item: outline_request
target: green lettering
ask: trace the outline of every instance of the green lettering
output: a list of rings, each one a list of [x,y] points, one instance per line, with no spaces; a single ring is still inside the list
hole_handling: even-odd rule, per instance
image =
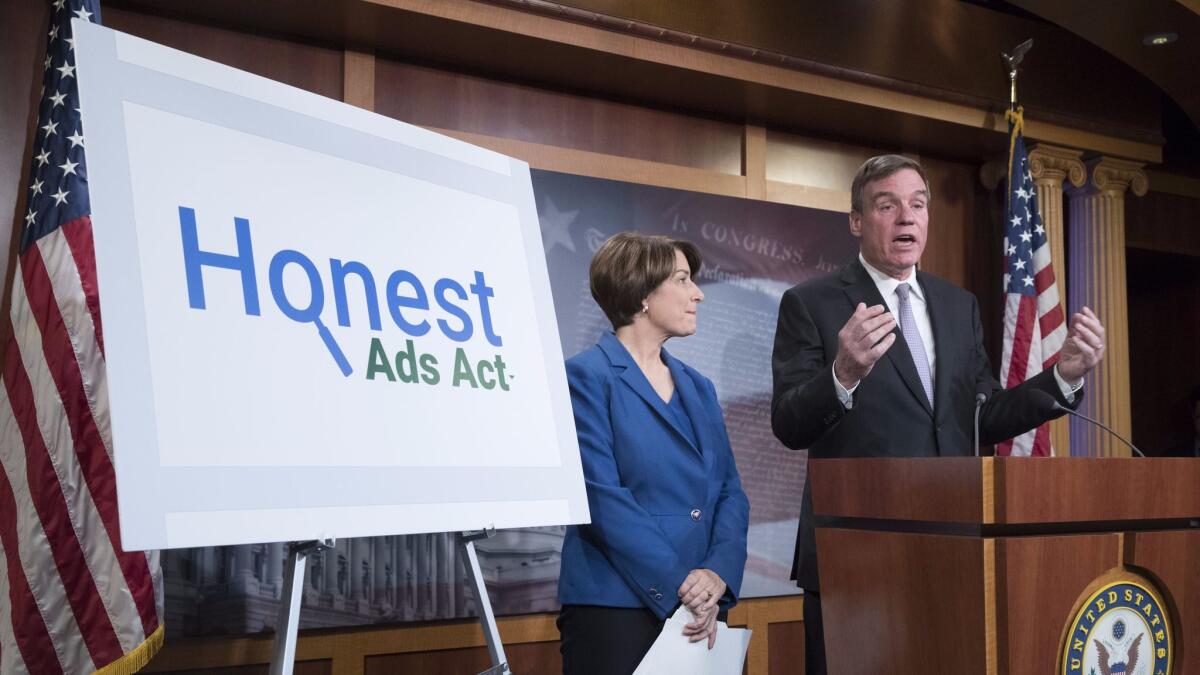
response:
[[[478,387],[470,362],[462,348],[457,348],[455,357],[454,374],[452,385],[458,387],[462,381],[468,382],[473,389]]]
[[[391,368],[387,354],[381,342],[378,338],[373,338],[371,344],[368,367],[366,377],[370,380],[374,380],[377,373],[381,372],[386,375],[388,381],[395,382],[395,375]]]
[[[406,341],[406,347],[404,351],[397,352],[395,356],[396,371],[399,378],[402,382],[409,383],[419,383],[416,353],[413,341],[410,339]]]
[[[439,383],[440,379],[440,374],[436,367],[437,363],[436,357],[431,354],[423,354],[420,358],[421,369],[423,370],[422,379],[427,385],[435,385]]]
[[[503,360],[501,356],[497,354],[494,361],[494,365],[499,379],[500,388],[504,391],[509,391],[510,389],[506,376],[505,369],[507,364]]]

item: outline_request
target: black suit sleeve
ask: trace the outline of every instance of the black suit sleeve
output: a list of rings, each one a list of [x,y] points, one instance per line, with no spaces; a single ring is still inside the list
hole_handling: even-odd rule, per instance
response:
[[[781,301],[772,359],[773,378],[772,425],[775,436],[787,447],[793,449],[807,448],[817,441],[847,413],[837,395],[832,374],[832,362],[820,333],[803,299],[795,288],[785,293]],[[832,353],[836,355],[836,345],[832,345]]]

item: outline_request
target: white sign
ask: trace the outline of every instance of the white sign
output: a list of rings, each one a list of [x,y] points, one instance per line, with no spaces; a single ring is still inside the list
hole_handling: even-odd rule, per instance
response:
[[[123,546],[132,550],[587,522],[588,510],[553,308],[527,164],[291,87],[84,22],[75,22],[76,49],[107,363]]]

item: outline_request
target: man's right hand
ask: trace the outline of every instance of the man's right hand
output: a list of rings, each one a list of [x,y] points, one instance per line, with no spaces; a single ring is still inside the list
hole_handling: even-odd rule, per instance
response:
[[[839,348],[834,364],[834,370],[841,385],[848,390],[852,388],[868,375],[877,360],[888,350],[895,340],[895,334],[891,332],[895,327],[895,319],[883,304],[868,307],[863,303],[859,303],[851,317],[839,332]]]

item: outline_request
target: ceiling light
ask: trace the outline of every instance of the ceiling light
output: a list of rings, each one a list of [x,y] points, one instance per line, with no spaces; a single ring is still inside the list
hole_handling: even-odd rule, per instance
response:
[[[1171,32],[1165,32],[1146,35],[1143,39],[1143,44],[1150,46],[1159,46],[1169,44],[1175,42],[1179,36],[1175,33]]]

